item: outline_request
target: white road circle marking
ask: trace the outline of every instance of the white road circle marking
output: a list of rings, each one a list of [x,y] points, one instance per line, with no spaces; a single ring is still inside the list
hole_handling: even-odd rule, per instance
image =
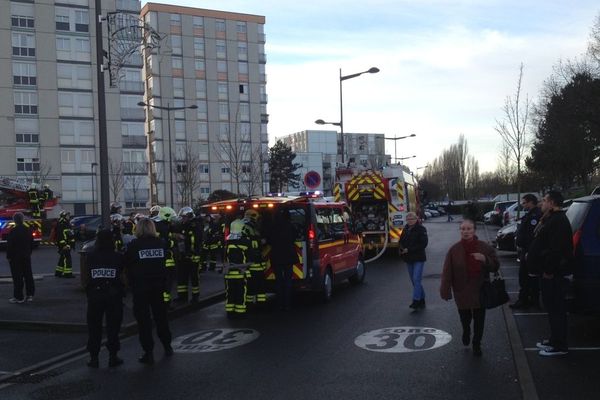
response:
[[[446,332],[435,328],[407,326],[409,327],[391,327],[374,330],[362,334],[355,339],[355,345],[366,350],[370,351],[392,353],[403,353],[430,350],[441,347],[447,344],[452,340],[452,336]]]
[[[172,342],[172,347],[176,353],[193,353],[212,352],[230,349],[236,347],[252,342],[260,336],[259,332],[252,329],[244,328],[235,329],[227,328],[219,328],[199,331],[186,335],[175,338]]]

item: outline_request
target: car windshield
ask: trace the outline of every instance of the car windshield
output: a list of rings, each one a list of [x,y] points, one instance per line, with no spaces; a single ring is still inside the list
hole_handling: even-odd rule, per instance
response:
[[[512,201],[509,202],[504,202],[496,203],[496,204],[494,208],[498,210],[502,211],[506,210],[507,207],[512,205],[516,203]]]
[[[582,202],[573,202],[566,213],[567,216],[571,224],[572,231],[574,232],[580,229],[583,223],[590,208],[590,203]]]

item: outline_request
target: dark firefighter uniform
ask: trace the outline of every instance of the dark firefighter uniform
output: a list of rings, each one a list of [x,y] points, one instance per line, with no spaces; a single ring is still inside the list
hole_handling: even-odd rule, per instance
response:
[[[198,272],[202,235],[201,223],[195,219],[192,209],[186,206],[187,211],[179,215],[184,219],[178,231],[179,237],[179,248],[180,256],[177,268],[177,297],[175,301],[180,302],[186,302],[188,299],[188,282],[191,282],[191,292],[192,302],[198,302],[200,289]]]
[[[71,249],[75,247],[75,238],[70,226],[69,215],[61,212],[61,215],[58,221],[56,229],[58,254],[59,252],[59,258],[55,272],[55,276],[58,277],[73,278],[72,267]]]
[[[145,353],[139,362],[148,363],[153,363],[152,353],[154,346],[154,341],[152,335],[152,319],[154,319],[158,336],[165,349],[167,355],[172,354],[171,337],[167,316],[167,307],[164,301],[163,295],[166,289],[167,270],[165,268],[165,261],[166,249],[164,241],[158,237],[139,237],[128,244],[125,256],[126,273],[133,297],[133,311],[139,327],[139,340]]]
[[[165,290],[163,295],[163,299],[166,304],[169,305],[172,299],[171,293],[173,285],[176,279],[175,277],[176,273],[176,248],[177,250],[176,242],[171,231],[171,223],[157,216],[153,218],[159,238],[161,238],[164,242],[166,247],[165,262],[164,266],[166,269],[166,276],[167,274]]]
[[[253,210],[249,210],[257,214],[252,214],[246,218],[245,232],[248,237],[250,244],[248,251],[248,261],[250,264],[247,271],[247,286],[246,303],[252,303],[263,304],[267,301],[265,289],[265,279],[264,274],[266,265],[263,261],[262,254],[262,241],[258,226],[258,213]]]
[[[31,214],[33,218],[40,218],[41,216],[40,201],[39,194],[36,188],[31,186],[28,190],[28,194],[29,202],[31,210]]]
[[[121,225],[122,217],[120,214],[114,214],[110,216],[111,222],[111,229],[114,246],[115,251],[120,253],[124,253],[124,244],[122,234],[122,229]]]
[[[219,222],[221,221],[211,218],[210,219],[204,228],[204,237],[202,249],[202,270],[215,270],[217,263],[217,255],[221,252],[223,244],[223,225]]]
[[[132,235],[134,232],[135,226],[134,217],[131,217],[123,221],[122,226],[122,232],[123,234]]]
[[[226,292],[225,310],[229,316],[245,314],[246,310],[247,273],[246,269],[248,261],[248,250],[251,245],[247,236],[244,232],[245,221],[240,217],[231,222],[228,236],[226,249],[229,266],[224,276]]]
[[[516,245],[519,251],[519,280],[520,290],[518,300],[525,306],[530,304],[535,305],[539,304],[539,287],[538,278],[534,276],[529,276],[529,272],[527,262],[527,254],[534,238],[534,231],[542,216],[541,209],[536,206],[527,212],[522,218],[516,233]]]
[[[123,316],[123,299],[125,292],[122,280],[123,264],[123,256],[116,252],[96,249],[87,255],[87,263],[86,290],[88,302],[87,313],[87,321],[89,334],[87,348],[91,356],[91,364],[95,359],[95,365],[89,365],[97,367],[97,358],[101,347],[103,318],[106,314],[106,329],[107,339],[106,346],[110,355],[109,366],[118,366],[122,361],[118,359],[117,354],[120,348],[119,334]],[[98,235],[107,233],[110,247],[111,233],[105,232]]]

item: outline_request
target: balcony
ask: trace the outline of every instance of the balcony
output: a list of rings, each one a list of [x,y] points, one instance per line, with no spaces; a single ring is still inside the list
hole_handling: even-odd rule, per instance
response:
[[[122,136],[122,145],[123,147],[132,148],[146,148],[147,146],[147,140],[146,136],[135,135],[133,136]]]
[[[146,175],[148,172],[148,163],[146,162],[123,162],[123,173],[126,175]]]

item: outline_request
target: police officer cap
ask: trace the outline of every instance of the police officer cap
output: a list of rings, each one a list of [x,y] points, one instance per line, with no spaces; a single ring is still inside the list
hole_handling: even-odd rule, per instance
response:
[[[195,216],[195,215],[192,208],[188,206],[181,208],[178,215],[180,216],[178,217],[182,217],[184,216],[194,218]]]

